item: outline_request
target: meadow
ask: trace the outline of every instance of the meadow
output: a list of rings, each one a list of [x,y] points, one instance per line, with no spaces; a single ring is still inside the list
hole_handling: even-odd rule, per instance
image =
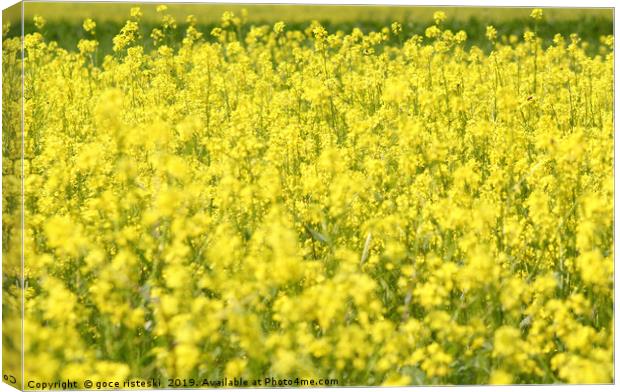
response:
[[[607,10],[515,10],[380,8],[373,21],[347,10],[322,19],[319,12],[282,11],[274,21],[260,22],[265,16],[231,8],[201,21],[199,11],[181,17],[174,6],[141,6],[103,13],[79,4],[80,21],[62,19],[52,6],[34,2],[25,26],[23,143],[19,121],[22,109],[21,50],[16,24],[3,26],[3,372],[34,382],[65,380],[118,381],[163,380],[163,387],[207,387],[205,380],[228,378],[338,381],[338,386],[594,383],[613,383],[613,207],[613,25]],[[21,295],[25,298],[24,331],[20,319]],[[21,349],[25,359],[23,376],[19,364]]]

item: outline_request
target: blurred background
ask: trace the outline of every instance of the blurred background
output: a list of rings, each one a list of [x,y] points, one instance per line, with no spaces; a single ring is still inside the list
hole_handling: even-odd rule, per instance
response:
[[[523,32],[534,27],[529,15],[532,8],[480,7],[373,6],[365,5],[354,6],[318,5],[203,4],[161,3],[169,6],[165,13],[175,17],[178,27],[172,34],[179,43],[187,26],[186,19],[188,15],[194,15],[198,23],[197,29],[204,33],[207,39],[211,39],[209,32],[220,23],[221,16],[226,10],[241,16],[243,8],[247,13],[246,23],[242,29],[248,31],[252,25],[272,24],[278,21],[285,21],[288,30],[306,28],[312,20],[317,20],[331,33],[340,30],[348,33],[354,28],[360,28],[363,32],[378,31],[396,21],[403,25],[403,33],[399,42],[414,34],[424,35],[424,29],[433,23],[432,13],[440,10],[445,12],[448,17],[443,26],[454,31],[465,30],[469,37],[467,45],[475,45],[487,50],[491,48],[485,36],[486,25],[495,25],[500,37],[514,35],[522,38]],[[97,23],[96,36],[100,42],[99,51],[105,53],[110,52],[112,39],[121,29],[132,7],[140,6],[144,14],[140,26],[147,48],[151,30],[160,25],[162,15],[156,12],[157,3],[104,3],[84,2],[78,3],[30,2],[25,4],[25,33],[36,31],[33,21],[35,15],[42,16],[46,21],[45,26],[40,30],[47,40],[56,40],[62,48],[73,50],[80,39],[92,37],[82,29],[83,19],[92,18]],[[559,33],[567,37],[572,33],[577,33],[593,53],[599,48],[599,36],[613,34],[613,10],[609,8],[544,8],[544,18],[537,28],[540,37],[550,44],[555,34]],[[12,24],[9,35],[19,35],[19,22]],[[18,7],[17,15],[4,14],[13,20],[19,20]]]

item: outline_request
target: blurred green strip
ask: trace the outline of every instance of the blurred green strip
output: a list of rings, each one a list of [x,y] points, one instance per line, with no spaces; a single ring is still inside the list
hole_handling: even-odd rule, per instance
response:
[[[432,15],[435,11],[442,10],[447,14],[449,19],[465,21],[473,17],[486,23],[497,23],[516,18],[527,18],[532,8],[478,7],[366,6],[357,6],[273,5],[237,4],[181,4],[169,3],[167,12],[180,21],[184,21],[187,15],[194,14],[200,23],[213,23],[218,21],[225,10],[239,14],[243,8],[248,11],[248,22],[273,22],[283,20],[291,23],[312,20],[329,21],[333,23],[360,21],[407,21],[428,23],[432,21]],[[140,6],[144,13],[143,21],[157,21],[158,16],[155,10],[157,4],[151,3],[69,3],[37,2],[25,4],[25,17],[30,20],[35,15],[40,15],[51,21],[65,20],[70,21],[82,20],[86,18],[92,18],[99,22],[108,21],[124,21],[129,15],[131,7]],[[571,20],[583,17],[603,17],[612,20],[614,11],[610,8],[544,8],[545,18],[549,21]]]

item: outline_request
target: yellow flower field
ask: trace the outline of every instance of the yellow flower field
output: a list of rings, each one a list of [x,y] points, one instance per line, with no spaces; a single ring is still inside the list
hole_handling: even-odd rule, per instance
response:
[[[24,36],[24,146],[21,137],[21,46],[19,37],[3,39],[3,372],[24,380],[24,388],[57,381],[126,382],[161,378],[163,387],[209,387],[205,381],[227,378],[293,380],[311,379],[338,386],[446,384],[613,383],[613,36],[602,36],[595,52],[577,35],[540,37],[536,26],[546,15],[534,9],[522,35],[503,36],[501,25],[486,27],[487,50],[471,44],[468,32],[445,29],[447,15],[439,10],[426,30],[406,37],[399,21],[373,32],[327,30],[316,21],[292,30],[286,22],[248,27],[244,15],[225,11],[217,28],[202,32],[191,14],[181,42],[171,42],[179,22],[161,5],[157,8],[161,24],[147,36],[139,32],[143,10],[134,7],[108,54],[99,52],[96,14],[80,23],[84,38],[71,51],[46,38],[46,19],[35,15],[37,32]],[[21,171],[24,175],[24,287],[21,291]],[[24,295],[24,340],[21,346],[21,299]],[[24,375],[19,360],[24,349]]]

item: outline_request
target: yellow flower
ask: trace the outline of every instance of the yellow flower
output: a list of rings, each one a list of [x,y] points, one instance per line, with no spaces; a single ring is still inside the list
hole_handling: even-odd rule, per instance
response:
[[[46,22],[46,21],[43,17],[39,15],[36,15],[33,17],[33,21],[36,28],[40,30],[45,26]]]
[[[519,347],[518,346],[521,339],[520,338],[521,335],[519,330],[513,327],[509,326],[502,326],[496,330],[494,336],[493,351],[493,355],[496,356],[510,357],[519,351]]]
[[[494,26],[490,25],[486,27],[486,32],[485,34],[487,38],[491,41],[495,41],[497,37],[497,32]]]
[[[442,23],[442,22],[446,20],[446,16],[445,12],[441,11],[437,11],[433,13],[433,18],[435,22],[436,25],[438,25]]]
[[[536,8],[531,11],[530,17],[535,20],[541,20],[543,17],[543,10],[539,8]]]
[[[491,374],[489,381],[490,384],[495,385],[508,385],[513,383],[513,376],[508,372],[504,370],[498,369],[499,370],[494,370]]]
[[[393,22],[390,27],[392,32],[396,35],[399,35],[402,31],[402,25],[398,22]]]
[[[281,21],[274,23],[273,31],[277,34],[281,34],[284,31],[285,27],[285,23]]]
[[[95,21],[90,18],[86,18],[88,19],[85,19],[82,26],[85,31],[90,33],[94,35],[95,33],[96,24]]]
[[[135,19],[140,19],[143,15],[142,11],[140,7],[132,7],[130,10],[130,16]],[[158,6],[158,8],[160,7],[162,6]]]

